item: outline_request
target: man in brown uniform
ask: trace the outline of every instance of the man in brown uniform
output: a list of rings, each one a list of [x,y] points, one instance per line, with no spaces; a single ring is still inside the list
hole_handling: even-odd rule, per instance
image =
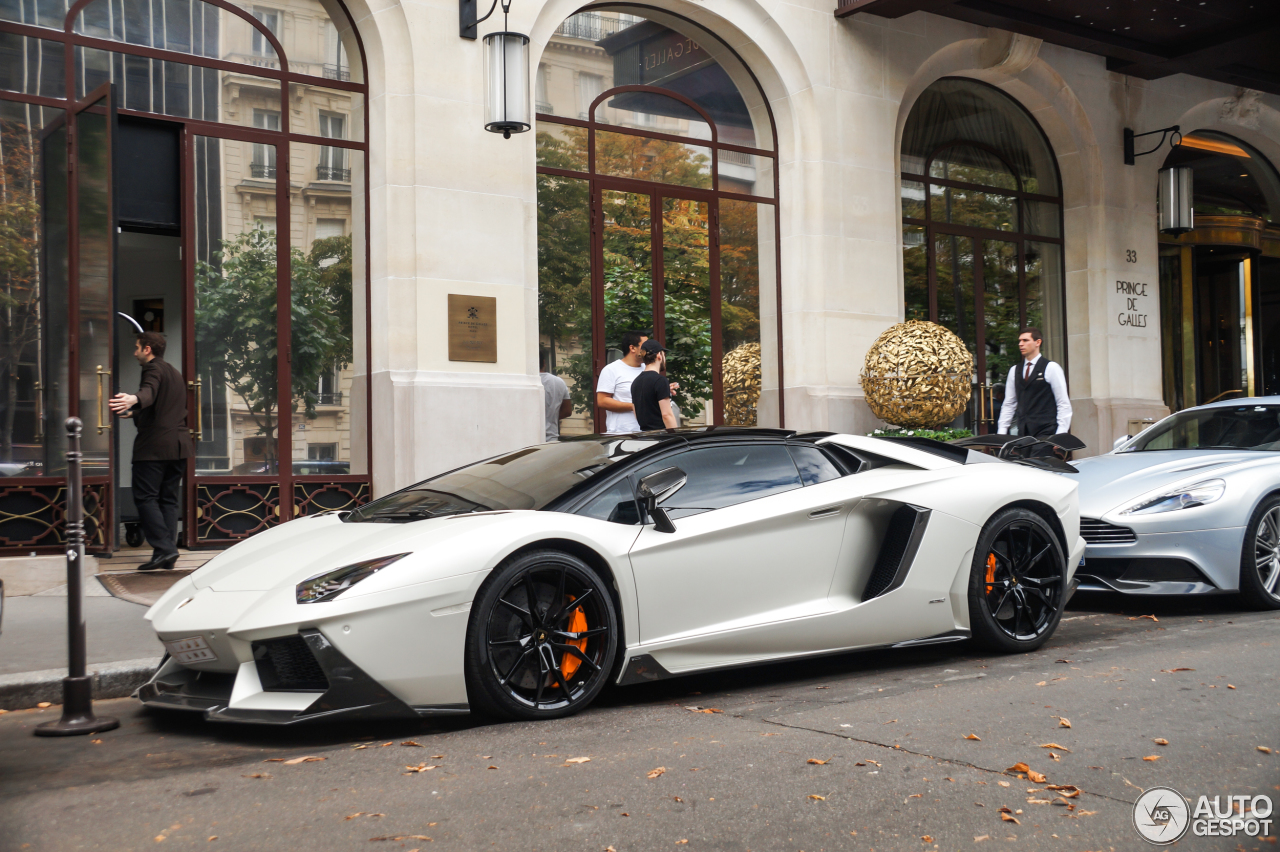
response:
[[[192,456],[191,436],[187,426],[186,388],[180,372],[163,359],[166,346],[165,336],[155,331],[137,334],[134,356],[142,366],[142,378],[137,394],[118,393],[109,402],[111,410],[121,417],[134,419],[138,430],[133,449],[132,472],[133,494],[143,532],[153,549],[153,558],[138,570],[171,569],[179,557],[176,542],[180,491],[187,460]]]

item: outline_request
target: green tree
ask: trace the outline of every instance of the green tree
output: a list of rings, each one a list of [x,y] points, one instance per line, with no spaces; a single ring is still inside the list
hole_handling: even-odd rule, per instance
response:
[[[0,415],[0,461],[13,461],[15,417],[18,404],[18,367],[37,341],[40,333],[39,236],[39,186],[35,174],[36,161],[29,127],[15,122],[3,121],[0,125],[0,397],[4,400]]]
[[[268,457],[274,457],[278,395],[276,234],[259,225],[222,243],[212,262],[198,261],[196,268],[196,347],[202,358],[202,366],[242,399],[260,435],[267,436]],[[320,259],[337,255],[338,262],[324,266],[312,261],[312,256],[295,249],[290,252],[291,308],[291,372],[292,410],[314,419],[320,375],[351,359],[351,312],[340,312],[343,301],[350,306],[350,251],[345,276],[341,271],[327,272],[340,264],[342,252],[320,254]]]

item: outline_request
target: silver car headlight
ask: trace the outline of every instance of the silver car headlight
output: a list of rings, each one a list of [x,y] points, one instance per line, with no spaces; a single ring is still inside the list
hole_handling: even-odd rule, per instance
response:
[[[1225,491],[1226,483],[1221,479],[1211,479],[1145,499],[1125,509],[1120,513],[1125,515],[1162,513],[1209,504],[1221,498]]]
[[[296,586],[296,599],[299,604],[307,604],[331,600],[344,592],[356,584],[410,554],[402,553],[364,561],[316,575],[303,581]]]

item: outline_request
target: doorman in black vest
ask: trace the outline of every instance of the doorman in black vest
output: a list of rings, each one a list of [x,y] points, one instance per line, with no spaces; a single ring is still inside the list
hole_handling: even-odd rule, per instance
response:
[[[1018,436],[1030,435],[1042,438],[1069,432],[1072,413],[1064,372],[1059,365],[1040,356],[1043,336],[1039,328],[1030,327],[1022,330],[1017,342],[1023,359],[1010,369],[998,427],[999,433],[1010,434],[1012,426],[1016,426]]]

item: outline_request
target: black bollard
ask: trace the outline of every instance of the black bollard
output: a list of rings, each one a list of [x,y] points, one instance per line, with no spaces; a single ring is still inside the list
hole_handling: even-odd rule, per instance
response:
[[[67,462],[66,535],[68,583],[68,676],[63,679],[63,712],[60,720],[39,725],[33,730],[36,736],[73,736],[110,730],[120,726],[117,718],[95,717],[92,707],[92,680],[86,673],[86,633],[83,612],[83,595],[81,568],[85,554],[80,438],[82,429],[82,420],[73,417],[66,421],[68,440]]]

